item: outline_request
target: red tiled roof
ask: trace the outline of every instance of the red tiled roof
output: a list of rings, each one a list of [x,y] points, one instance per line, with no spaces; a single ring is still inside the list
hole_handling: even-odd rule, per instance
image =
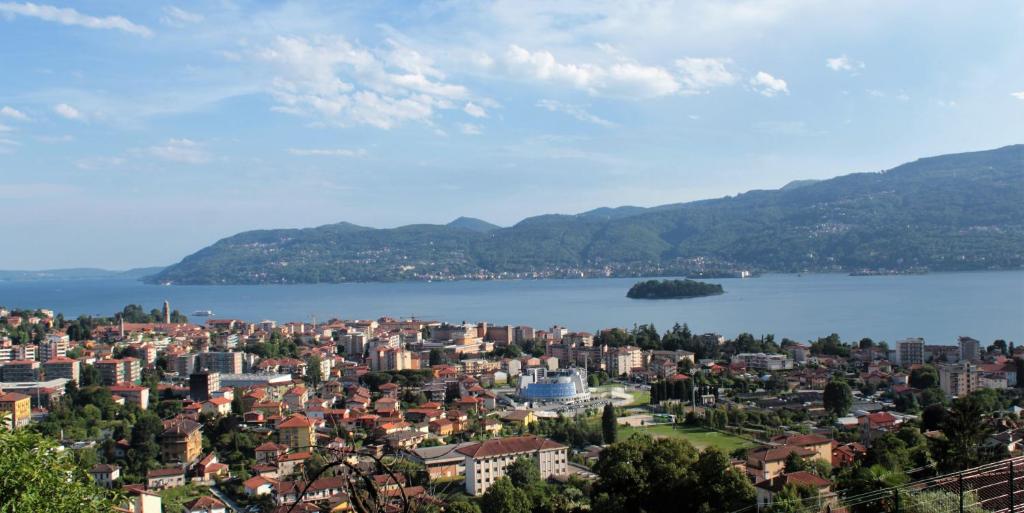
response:
[[[565,448],[567,447],[549,439],[535,436],[499,438],[486,441],[458,449],[457,452],[475,458],[504,454],[511,454],[531,452],[553,449]]]
[[[286,428],[291,428],[308,427],[312,426],[312,422],[307,418],[300,414],[293,414],[286,419],[277,426],[279,429]]]

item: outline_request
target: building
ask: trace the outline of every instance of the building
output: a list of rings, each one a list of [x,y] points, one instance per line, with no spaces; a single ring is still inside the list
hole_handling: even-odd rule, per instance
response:
[[[202,496],[184,504],[184,509],[185,513],[226,513],[227,509],[224,503],[217,499],[209,496]]]
[[[160,490],[182,486],[185,484],[185,472],[183,468],[179,467],[166,467],[147,471],[147,479],[146,488],[149,490]]]
[[[960,350],[960,359],[963,361],[978,361],[981,357],[981,346],[979,341],[970,337],[960,336],[958,339],[958,343]]]
[[[192,400],[201,402],[209,400],[212,396],[212,392],[217,390],[221,387],[220,374],[216,372],[204,371],[200,371],[190,375],[189,384],[189,395]]]
[[[80,370],[81,366],[80,361],[65,357],[58,357],[49,360],[42,364],[43,372],[47,380],[50,379],[62,378],[74,381],[77,383],[80,381]]]
[[[111,464],[97,463],[90,468],[89,472],[94,481],[99,485],[108,488],[112,488],[117,480],[120,479],[120,467],[115,464]]]
[[[181,463],[192,463],[201,455],[202,445],[201,425],[191,420],[182,418],[176,418],[165,422],[165,429],[160,437],[162,460],[166,463],[176,462]]]
[[[414,366],[413,352],[399,348],[383,346],[379,346],[370,350],[370,367],[372,371],[395,371],[418,368]]]
[[[197,356],[191,353],[185,353],[172,356],[168,356],[168,368],[174,371],[180,376],[184,376],[192,374],[196,370]]]
[[[241,374],[243,371],[243,353],[239,352],[207,352],[198,354],[199,365],[200,369],[223,374]]]
[[[733,364],[743,364],[746,368],[771,371],[785,370],[793,368],[793,361],[788,355],[782,354],[754,353],[741,353],[734,356],[731,360]]]
[[[940,387],[947,395],[957,397],[965,396],[980,388],[980,374],[978,366],[966,360],[956,364],[941,364],[937,366],[939,377]]]
[[[300,450],[315,447],[315,432],[313,422],[301,414],[293,414],[277,425],[279,443],[288,447],[293,450]]]
[[[0,417],[4,425],[16,429],[27,425],[31,419],[31,398],[27,395],[13,392],[0,395]]]
[[[402,452],[404,456],[425,466],[429,480],[448,479],[465,475],[465,468],[466,456],[457,450],[475,445],[477,442],[464,442],[459,444],[453,444],[430,447],[417,448]]]
[[[541,367],[527,369],[520,378],[518,393],[520,398],[527,401],[569,403],[590,400],[590,393],[587,383],[586,370],[575,368],[551,372]]]
[[[897,342],[896,347],[897,359],[900,365],[907,367],[913,365],[924,364],[924,339],[920,338],[908,338]]]
[[[39,362],[27,359],[6,361],[0,368],[0,381],[5,382],[33,382],[37,380],[40,368]]]
[[[97,361],[94,366],[99,371],[100,375],[101,384],[109,386],[121,383],[126,383],[137,384],[141,382],[141,366],[139,360],[129,357],[119,359],[109,359]]]
[[[47,337],[44,341],[39,344],[37,356],[41,362],[46,362],[55,358],[65,358],[69,349],[69,344],[70,338],[66,335],[60,335],[54,334]]]
[[[171,311],[169,301],[165,300],[163,304],[163,308],[162,312],[163,316],[163,322],[166,324],[171,324]]]
[[[755,484],[757,511],[770,507],[774,501],[775,496],[783,491],[784,487],[789,484],[802,488],[813,489],[822,502],[835,502],[835,497],[829,497],[832,483],[828,480],[806,471],[796,471],[759,482]],[[817,506],[813,506],[815,511],[824,509]]]
[[[518,459],[525,457],[533,459],[538,466],[541,479],[546,479],[552,476],[568,474],[567,447],[549,439],[533,436],[518,437],[497,438],[459,448],[455,451],[465,456],[466,479],[465,484],[466,493],[476,496],[482,495],[497,480],[505,475],[506,468]]]
[[[134,404],[144,410],[148,408],[150,388],[141,385],[127,384],[120,384],[108,387],[112,394],[123,397],[127,403]]]

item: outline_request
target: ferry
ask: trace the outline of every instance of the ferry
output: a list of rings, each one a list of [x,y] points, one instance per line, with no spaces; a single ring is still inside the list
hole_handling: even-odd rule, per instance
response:
[[[213,316],[213,312],[210,310],[199,310],[192,313],[193,316],[206,317]]]

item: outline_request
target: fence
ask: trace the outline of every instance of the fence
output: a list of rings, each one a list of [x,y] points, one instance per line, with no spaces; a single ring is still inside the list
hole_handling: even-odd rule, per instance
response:
[[[924,479],[896,487],[885,488],[865,493],[850,495],[832,493],[804,499],[774,503],[770,510],[806,513],[1024,513],[1024,456],[1003,460],[962,471]],[[753,512],[770,507],[759,504],[740,511]]]

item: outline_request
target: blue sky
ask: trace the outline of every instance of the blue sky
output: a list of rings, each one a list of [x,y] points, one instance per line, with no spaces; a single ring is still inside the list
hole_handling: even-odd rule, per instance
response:
[[[417,222],[443,223],[463,214],[506,225],[540,213],[574,213],[601,206],[665,204],[781,186],[792,180],[884,169],[922,156],[998,147],[1024,140],[1024,6],[1018,2],[649,1],[481,2],[225,2],[98,2],[48,3],[0,2],[0,215],[7,220],[0,269],[33,269],[78,266],[121,268],[172,263],[215,240],[246,229],[313,226],[342,220],[381,228]]]

